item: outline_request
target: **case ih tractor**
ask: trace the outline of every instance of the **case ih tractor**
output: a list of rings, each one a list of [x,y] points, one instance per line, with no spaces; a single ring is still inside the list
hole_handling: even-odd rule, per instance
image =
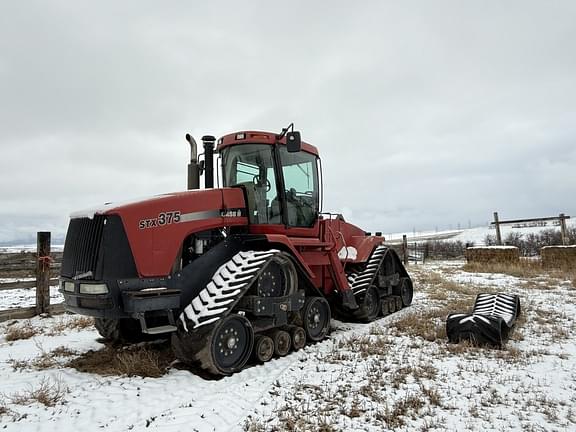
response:
[[[382,235],[372,236],[337,215],[320,212],[322,190],[320,158],[317,148],[302,141],[291,125],[280,134],[248,131],[226,135],[217,141],[211,136],[203,136],[204,158],[199,162],[194,138],[186,135],[193,151],[188,170],[188,191],[157,196],[136,202],[106,205],[100,208],[72,214],[66,238],[61,274],[61,288],[68,311],[96,317],[96,328],[105,339],[119,343],[134,342],[159,335],[171,335],[174,352],[182,362],[199,364],[211,373],[225,375],[241,370],[249,360],[263,362],[301,348],[308,342],[320,341],[327,336],[332,315],[367,322],[410,305],[413,293],[412,282],[396,253],[385,246]],[[215,151],[221,160],[221,188],[214,188],[213,158]],[[200,174],[205,178],[205,189],[199,190]]]

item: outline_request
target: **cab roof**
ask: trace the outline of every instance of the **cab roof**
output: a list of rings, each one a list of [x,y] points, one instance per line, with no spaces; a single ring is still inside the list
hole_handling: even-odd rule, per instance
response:
[[[245,144],[263,144],[274,145],[277,141],[278,134],[269,132],[257,131],[242,131],[226,135],[218,139],[216,150],[219,152],[223,149],[232,145]],[[314,146],[303,141],[302,140],[301,147],[302,151],[303,151],[319,156],[318,149]],[[282,145],[286,145],[286,140],[284,136],[279,142]]]

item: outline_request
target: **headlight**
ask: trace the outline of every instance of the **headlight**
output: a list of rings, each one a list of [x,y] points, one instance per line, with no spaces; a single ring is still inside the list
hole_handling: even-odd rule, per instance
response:
[[[82,284],[81,282],[79,291],[83,294],[105,294],[109,292],[108,288],[106,284]]]
[[[63,285],[64,285],[63,287],[64,291],[69,292],[74,292],[75,289],[74,284],[73,282],[64,282]]]

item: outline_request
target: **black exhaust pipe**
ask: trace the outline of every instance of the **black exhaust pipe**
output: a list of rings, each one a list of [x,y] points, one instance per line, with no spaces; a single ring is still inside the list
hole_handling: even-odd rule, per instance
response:
[[[191,148],[191,153],[190,162],[188,165],[188,173],[187,182],[188,180],[187,188],[188,190],[199,189],[200,187],[200,167],[198,163],[197,149],[197,145],[195,140],[190,134],[186,134],[186,139],[189,143]]]
[[[214,169],[213,165],[214,145],[216,138],[213,136],[207,135],[202,137],[203,144],[204,148],[204,159],[205,189],[214,188]]]

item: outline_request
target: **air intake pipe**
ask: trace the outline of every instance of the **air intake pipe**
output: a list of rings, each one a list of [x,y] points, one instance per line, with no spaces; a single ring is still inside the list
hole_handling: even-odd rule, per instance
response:
[[[187,182],[188,180],[187,188],[188,190],[199,189],[200,187],[200,167],[198,162],[197,145],[195,140],[190,134],[186,134],[186,139],[189,143],[191,148],[191,154],[190,161],[188,165],[188,173]]]
[[[214,167],[213,160],[214,150],[214,146],[216,139],[214,136],[207,135],[202,137],[202,140],[204,148],[204,163],[205,185],[205,189],[214,188]]]

